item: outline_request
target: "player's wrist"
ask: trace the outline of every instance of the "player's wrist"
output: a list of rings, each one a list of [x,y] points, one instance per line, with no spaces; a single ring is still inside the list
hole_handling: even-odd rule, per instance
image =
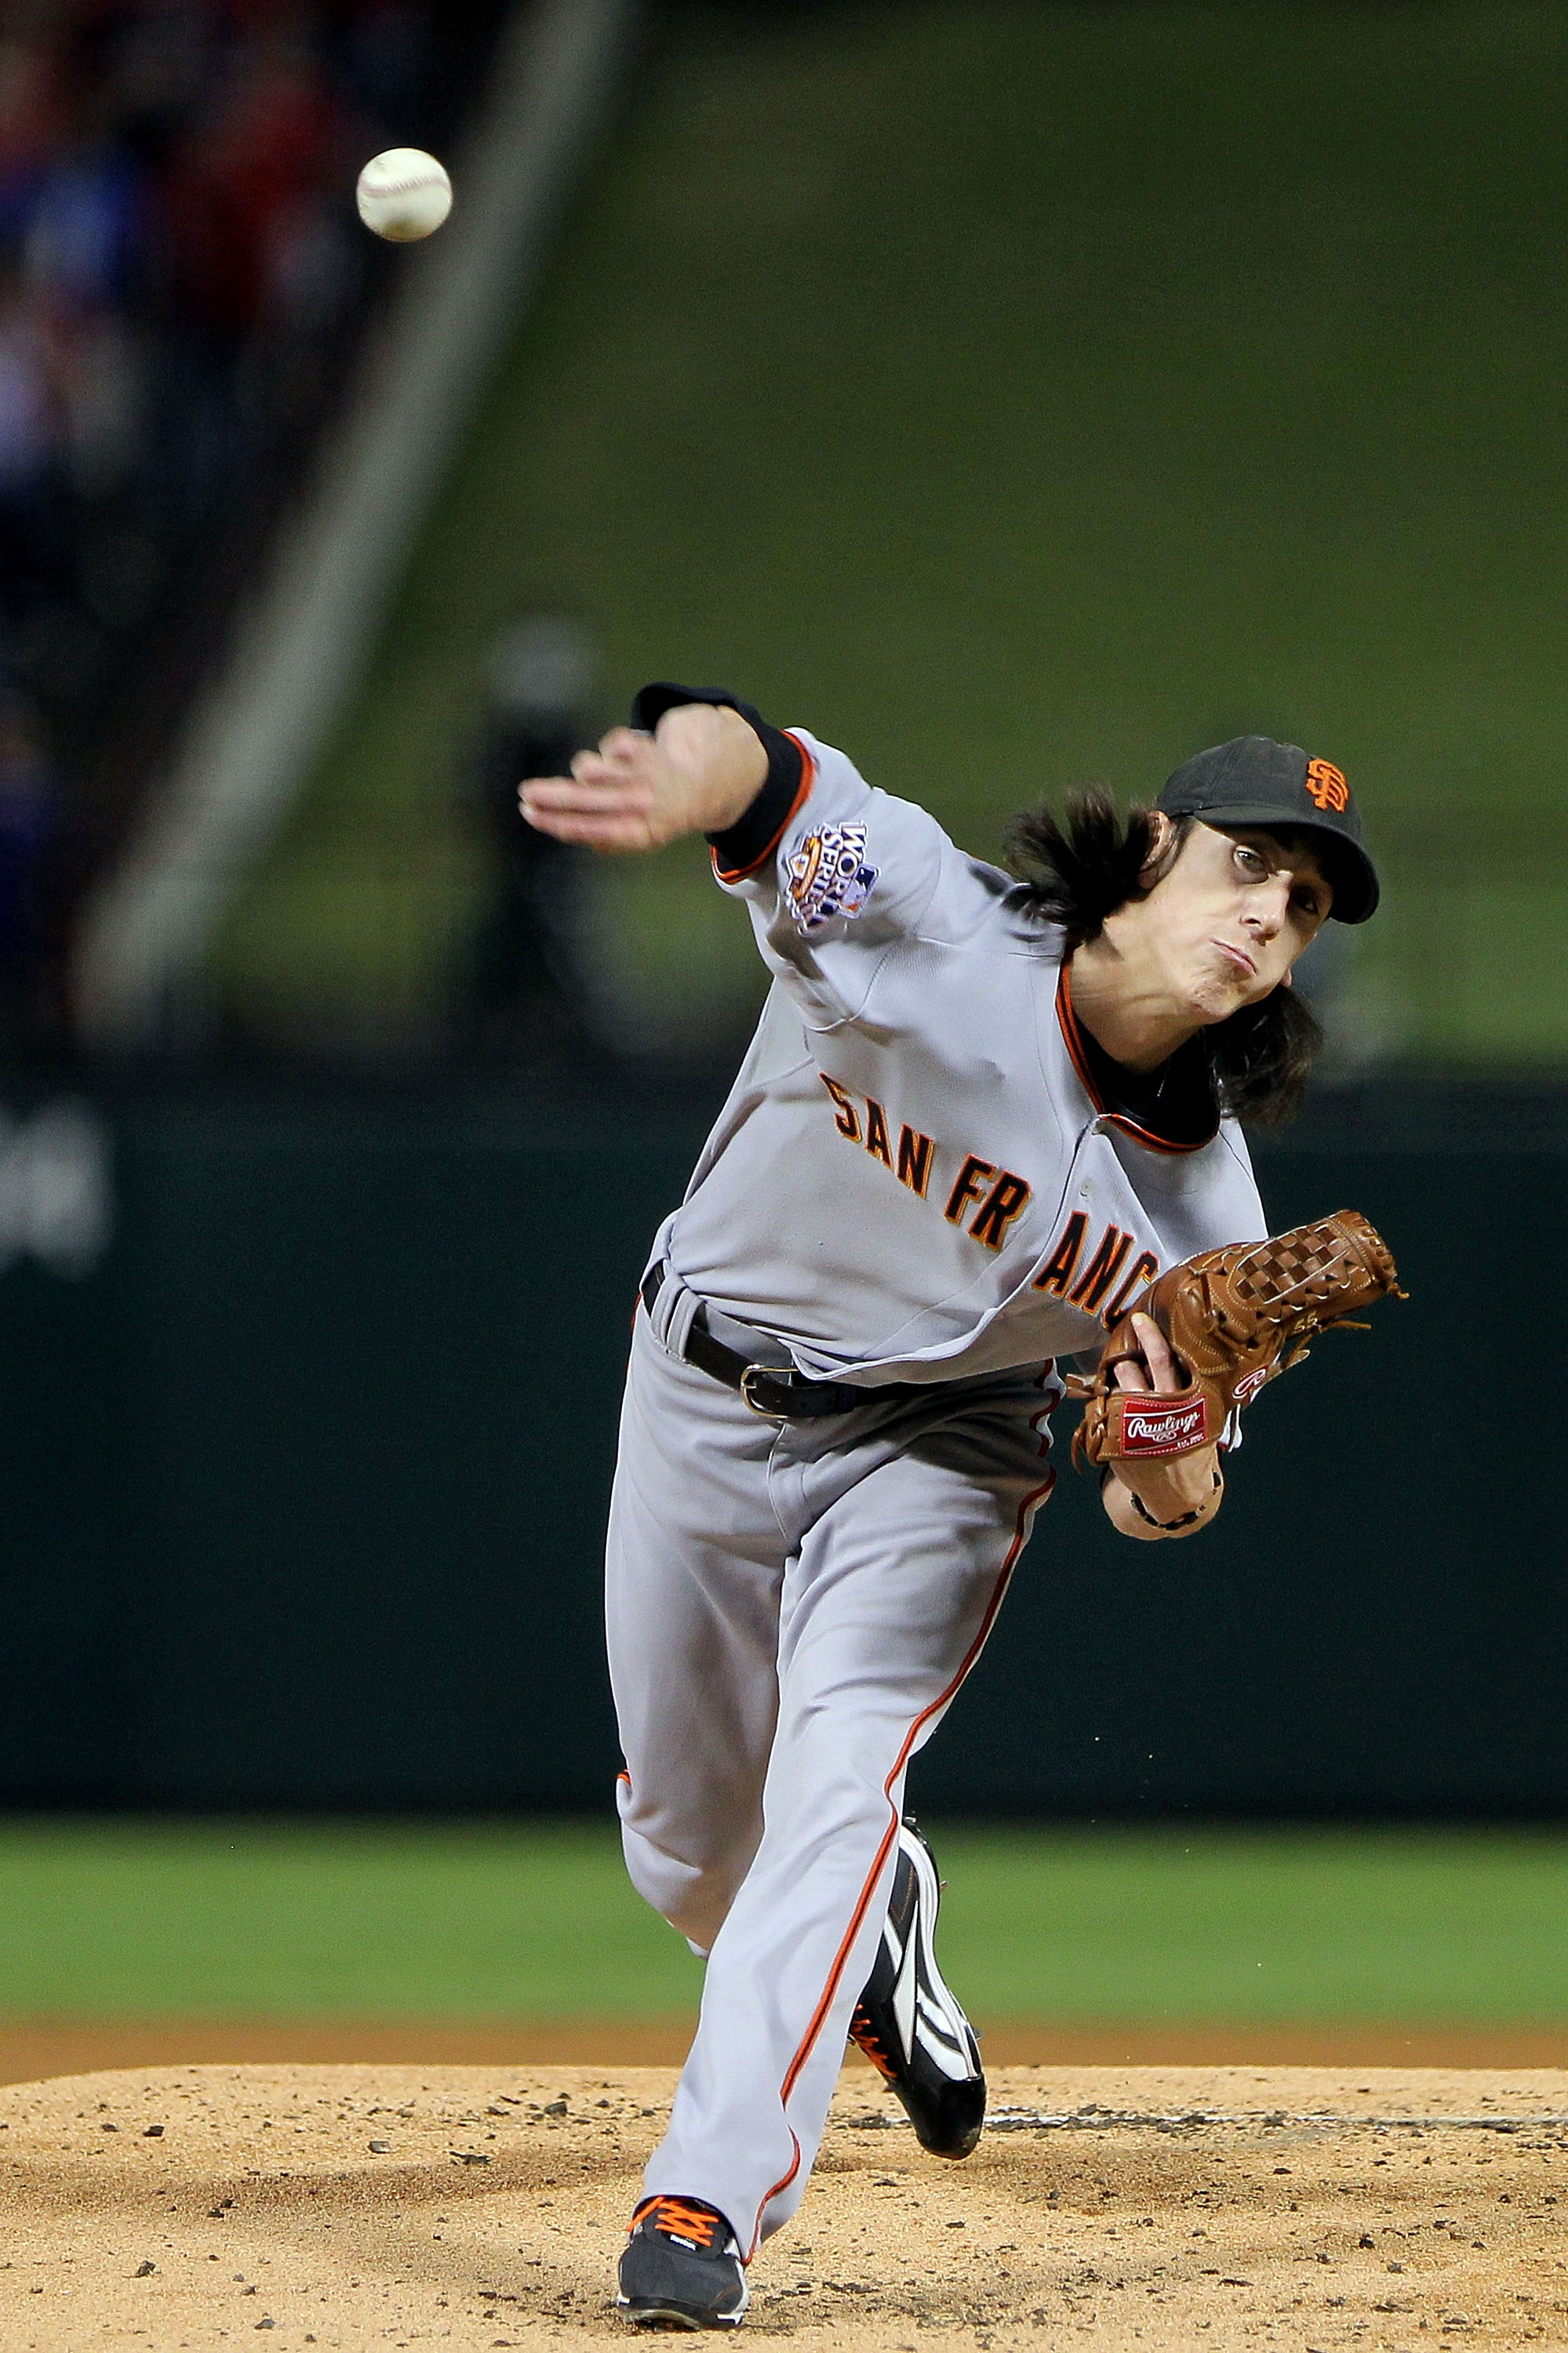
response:
[[[1173,1491],[1144,1497],[1119,1472],[1119,1466],[1102,1466],[1100,1486],[1103,1505],[1120,1533],[1148,1541],[1191,1534],[1208,1523],[1217,1513],[1224,1494],[1224,1476],[1216,1458],[1210,1452],[1205,1462],[1206,1475],[1196,1496],[1186,1480]]]
[[[1211,1480],[1207,1490],[1193,1505],[1170,1517],[1152,1511],[1134,1490],[1128,1490],[1133,1512],[1145,1525],[1163,1535],[1171,1535],[1196,1528],[1214,1515],[1224,1488],[1223,1475],[1216,1462],[1213,1467]]]
[[[804,754],[797,739],[747,712],[746,717],[755,734],[755,748],[747,756],[747,781],[752,787],[721,822],[709,822],[703,829],[722,879],[733,880],[756,871],[768,858],[800,800],[806,772]]]
[[[729,707],[696,704],[675,708],[661,719],[654,739],[677,784],[681,831],[723,832],[743,817],[768,779],[768,756],[748,720]]]

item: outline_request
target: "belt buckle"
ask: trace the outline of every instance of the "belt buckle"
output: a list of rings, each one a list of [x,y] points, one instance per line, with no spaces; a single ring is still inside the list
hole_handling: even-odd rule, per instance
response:
[[[753,1364],[746,1366],[742,1372],[739,1387],[743,1400],[751,1411],[759,1418],[782,1422],[789,1418],[786,1414],[768,1408],[758,1402],[753,1392],[752,1384],[757,1379],[768,1377],[780,1377],[775,1367]]]

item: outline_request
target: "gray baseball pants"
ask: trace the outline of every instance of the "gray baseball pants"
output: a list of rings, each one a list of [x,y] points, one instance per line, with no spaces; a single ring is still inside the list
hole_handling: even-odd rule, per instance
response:
[[[726,2214],[747,2256],[798,2206],[821,2137],[855,2001],[871,1969],[885,1911],[907,1759],[932,1734],[988,1636],[1036,1507],[1052,1486],[1046,1416],[1062,1391],[1049,1365],[983,1377],[821,1420],[780,1424],[759,1419],[736,1393],[673,1354],[697,1303],[672,1276],[653,1309],[636,1314],[608,1539],[607,1622],[610,1672],[626,1767],[618,1794],[628,1870],[640,1894],[708,1957],[699,2025],[665,2136],[645,2171],[645,2190],[700,2198]]]

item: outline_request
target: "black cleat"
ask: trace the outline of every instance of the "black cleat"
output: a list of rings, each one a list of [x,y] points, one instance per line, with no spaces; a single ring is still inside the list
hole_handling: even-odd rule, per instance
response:
[[[900,2100],[924,2149],[956,2159],[969,2156],[979,2142],[985,2118],[986,2089],[977,2040],[961,2009],[938,1971],[933,1947],[940,1890],[934,1856],[912,1818],[901,1824],[892,1894],[877,1958],[850,2024],[850,2040],[871,2060]]]
[[[725,2216],[700,2200],[662,2195],[642,2201],[634,2213],[627,2247],[620,2259],[618,2306],[635,2325],[669,2329],[722,2328],[738,2326],[747,2311],[749,2294],[738,2243]]]

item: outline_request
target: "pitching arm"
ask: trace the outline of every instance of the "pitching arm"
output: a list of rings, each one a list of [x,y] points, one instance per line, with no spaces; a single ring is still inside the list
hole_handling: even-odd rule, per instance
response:
[[[519,788],[520,811],[530,824],[561,840],[580,843],[601,852],[650,852],[690,833],[724,834],[742,821],[768,780],[768,754],[754,726],[734,707],[698,702],[664,710],[652,732],[628,727],[610,730],[596,750],[577,754],[570,777],[528,778]]]

